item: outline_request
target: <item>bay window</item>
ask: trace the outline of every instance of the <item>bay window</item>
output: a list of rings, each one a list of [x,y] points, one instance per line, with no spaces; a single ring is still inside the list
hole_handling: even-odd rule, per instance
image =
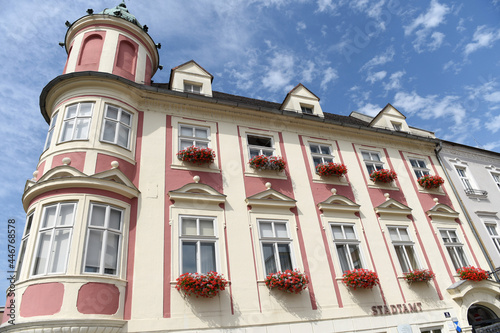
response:
[[[17,266],[16,271],[16,279],[17,281],[20,277],[21,272],[23,264],[27,244],[30,234],[34,213],[31,213],[27,218],[24,233],[21,242],[20,252],[19,253]]]
[[[50,147],[52,140],[52,138],[56,122],[57,122],[58,113],[55,113],[52,118],[50,122],[48,133],[46,139],[45,145],[44,147],[44,151],[48,149]]]
[[[130,142],[129,144],[130,138],[132,122],[132,114],[118,107],[110,105],[106,105],[103,122],[103,128],[101,137],[101,141],[115,144],[127,149],[129,148]]]
[[[90,102],[82,102],[67,106],[63,121],[63,125],[60,140],[58,141],[63,142],[75,140],[87,140],[90,126],[94,103]]]

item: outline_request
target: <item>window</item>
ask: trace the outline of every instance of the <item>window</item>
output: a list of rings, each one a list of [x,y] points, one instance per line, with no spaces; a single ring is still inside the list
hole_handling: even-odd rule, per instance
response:
[[[461,167],[456,167],[456,170],[463,185],[466,190],[472,190],[472,186],[470,181],[467,176],[466,171],[466,169]]]
[[[313,114],[313,107],[311,106],[301,105],[301,109],[302,113],[307,114]]]
[[[44,148],[44,151],[48,149],[50,147],[54,130],[55,125],[57,120],[58,113],[55,113],[52,118],[50,123],[48,132]]]
[[[182,150],[191,146],[195,146],[201,148],[208,148],[210,144],[210,129],[206,127],[202,127],[187,125],[179,125],[179,150]]]
[[[490,236],[496,247],[498,252],[500,253],[500,237],[499,235],[496,227],[497,227],[496,223],[492,224],[488,224],[490,223],[486,224],[485,223],[486,229],[487,229]]]
[[[101,141],[116,144],[124,148],[129,148],[129,141],[131,130],[132,118],[132,114],[118,107],[110,105],[106,105],[103,123],[103,129],[101,139]]]
[[[465,256],[463,249],[463,244],[459,240],[455,230],[443,230],[445,229],[439,230],[445,246],[451,259],[455,269],[459,269],[459,268],[468,266],[468,262]]]
[[[200,94],[201,92],[202,85],[193,84],[191,83],[186,83],[185,81],[184,86],[184,91],[186,92]]]
[[[425,175],[429,175],[429,170],[426,166],[426,164],[424,160],[416,159],[411,159],[410,157],[410,163],[412,167],[417,178],[417,179],[420,178]]]
[[[360,254],[359,243],[360,243],[355,232],[354,225],[342,224],[332,224],[331,227],[334,241],[337,252],[339,259],[342,271],[344,272],[348,270],[357,269],[363,267]]]
[[[201,217],[181,216],[180,223],[181,271],[182,274],[187,273],[205,273],[209,271],[217,271],[216,252],[217,239],[216,230],[216,222],[215,218],[209,217]]]
[[[378,152],[373,152],[363,151],[362,154],[363,159],[369,174],[376,170],[380,170],[383,169],[384,164],[381,160],[380,155]]]
[[[86,246],[86,250],[84,262],[84,272],[89,273],[94,273],[114,275],[118,274],[123,224],[123,210],[107,205],[95,204],[91,204],[87,231]]]
[[[442,332],[441,329],[437,328],[433,329],[425,329],[421,330],[421,333],[440,333]]]
[[[290,238],[287,226],[287,222],[283,221],[270,221],[259,221],[259,228],[265,272],[266,275],[280,271],[290,270],[293,269],[291,251],[291,245],[292,241]]]
[[[401,131],[402,129],[402,125],[401,123],[391,122],[392,125],[394,130],[397,131]]]
[[[331,146],[327,145],[314,144],[312,143],[311,142],[310,147],[311,153],[314,164],[316,166],[320,164],[325,163],[333,162],[334,160],[333,156],[332,155],[332,151]]]
[[[26,247],[29,237],[32,223],[34,214],[33,212],[32,214],[28,215],[26,222],[25,230],[21,241],[21,245],[19,254],[18,258],[18,262],[16,272],[16,280],[18,280],[20,276],[23,264],[24,257],[26,249]]]
[[[408,227],[389,227],[388,230],[397,255],[399,261],[403,272],[408,272],[412,270],[419,269],[419,266],[414,249],[414,244],[411,240],[408,231]]]
[[[247,139],[250,158],[261,155],[270,156],[274,155],[274,148],[273,141],[272,137],[259,136],[255,135],[248,134]]]
[[[64,142],[74,140],[84,140],[88,139],[88,135],[90,124],[94,103],[88,102],[83,103],[79,103],[68,106],[66,110],[63,122],[63,126],[61,135],[60,142]]]
[[[493,173],[491,174],[494,180],[497,185],[497,186],[500,190],[500,174],[497,174]]]
[[[58,204],[47,206],[43,209],[41,226],[39,232],[37,249],[33,269],[33,275],[41,275],[53,273],[65,273],[70,246],[70,242],[76,207],[76,203],[58,203]]]

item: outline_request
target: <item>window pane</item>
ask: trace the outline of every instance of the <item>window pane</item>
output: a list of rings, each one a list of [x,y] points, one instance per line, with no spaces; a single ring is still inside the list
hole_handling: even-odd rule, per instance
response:
[[[199,273],[205,273],[209,271],[216,271],[215,252],[215,243],[202,243],[201,242],[200,247],[201,272]]]
[[[293,269],[291,260],[290,245],[288,244],[278,244],[278,246],[279,258],[281,267],[281,271],[289,270]]]
[[[440,233],[444,243],[446,243],[450,242],[450,239],[447,232],[448,231],[442,230],[441,229]]]
[[[401,266],[403,272],[409,272],[410,270],[410,269],[406,260],[406,259],[403,246],[395,246],[396,253]]]
[[[105,223],[105,221],[106,207],[96,205],[92,205],[92,214],[90,224],[93,226],[97,226],[104,227]]]
[[[317,166],[319,164],[323,163],[323,161],[321,157],[313,157],[313,161],[315,166]]]
[[[80,103],[80,108],[79,115],[82,116],[89,116],[91,115],[93,103]]]
[[[208,131],[207,129],[195,128],[195,137],[200,138],[208,138]]]
[[[35,258],[35,261],[33,274],[35,275],[45,273],[45,267],[47,263],[49,252],[50,244],[51,232],[45,232],[40,234],[40,239],[37,254]]]
[[[391,240],[395,241],[399,241],[400,239],[396,228],[389,228],[389,232],[390,234]]]
[[[120,235],[109,232],[106,247],[104,262],[104,274],[110,274],[115,275],[117,271],[118,259],[118,252],[120,240]]]
[[[200,235],[205,236],[214,236],[214,233],[213,220],[209,219],[203,220],[204,219],[200,219],[199,222],[200,231]]]
[[[380,157],[378,153],[370,153],[371,159],[374,161],[381,161]]]
[[[60,217],[58,225],[61,226],[71,226],[73,223],[73,217],[74,205],[72,204],[61,204],[60,211],[59,216],[60,214]]]
[[[109,224],[109,228],[111,228],[117,230],[121,230],[121,221],[122,211],[114,209],[111,208],[110,211]]]
[[[113,106],[108,105],[107,108],[106,113],[106,117],[112,119],[117,120],[118,118],[118,113],[119,109]]]
[[[87,139],[88,132],[90,120],[90,118],[84,118],[82,119],[77,119],[77,126],[76,124],[74,139]]]
[[[261,237],[274,237],[274,235],[272,229],[272,223],[266,223],[262,222],[261,221],[260,226]]]
[[[418,263],[417,262],[416,257],[413,246],[411,246],[407,245],[406,247],[405,245],[406,252],[409,260],[410,268],[413,269],[418,269],[419,267]]]
[[[409,235],[406,228],[399,228],[399,232],[400,234],[401,240],[405,241],[409,241],[410,239]]]
[[[46,141],[44,146],[44,150],[48,149],[49,145],[50,146],[52,138],[53,133],[53,129],[50,129],[47,135]]]
[[[27,220],[25,229],[24,236],[25,236],[29,234],[30,234],[31,224],[32,226],[33,217],[34,215],[32,214],[30,215],[29,215]]]
[[[19,251],[18,263],[16,271],[16,281],[19,279],[22,269],[25,251],[26,251],[27,239],[22,241],[20,252]]]
[[[54,242],[52,251],[53,253],[52,264],[49,272],[55,273],[56,272],[65,272],[66,263],[67,261],[67,257],[69,250],[70,230],[59,230],[55,232]]]
[[[353,266],[354,269],[361,268],[362,268],[362,265],[360,253],[359,246],[355,245],[349,245],[350,255],[352,260]]]
[[[287,238],[288,236],[286,225],[287,224],[281,223],[275,223],[275,227],[276,237]]]
[[[112,142],[114,142],[115,138],[116,127],[116,123],[108,120],[104,120],[104,124],[103,141]]]
[[[448,231],[448,232],[451,239],[451,242],[456,243],[458,242],[458,238],[455,231],[452,230]]]
[[[68,141],[72,139],[74,123],[75,120],[74,119],[64,122],[61,138],[61,141]]]
[[[362,152],[363,161],[364,160],[371,160],[370,155],[370,154],[366,152]]]
[[[322,154],[329,155],[331,154],[331,150],[329,146],[320,146],[321,152]]]
[[[377,169],[375,167],[373,164],[366,164],[367,169],[369,174],[370,174]]]
[[[260,137],[258,136],[248,135],[248,144],[251,145],[259,146],[268,147],[272,148],[273,147],[272,143],[272,139],[269,137]]]
[[[459,259],[456,254],[453,247],[447,247],[448,252],[452,261],[454,268],[457,269],[461,268],[462,266],[459,260]]]
[[[182,235],[196,235],[198,234],[197,229],[196,219],[190,218],[182,218]]]
[[[103,239],[103,231],[93,230],[89,230],[86,259],[85,268],[85,272],[99,272],[100,263],[101,257],[101,251]]]
[[[208,144],[209,143],[205,142],[196,141],[196,146],[202,148],[208,148]]]
[[[129,147],[128,146],[129,136],[130,129],[122,125],[119,125],[118,137],[117,144],[125,148]]]
[[[312,144],[310,145],[311,153],[320,153],[320,150],[318,145],[314,145]]]
[[[68,107],[67,106],[65,118],[66,119],[72,118],[76,116],[77,110],[78,105],[76,104],[75,104]]]
[[[131,124],[132,115],[127,112],[123,111],[122,111],[120,120],[122,123],[127,125],[130,126]]]
[[[412,167],[418,167],[418,165],[417,160],[411,159],[410,158],[410,163]]]
[[[336,248],[337,248],[337,252],[342,271],[343,272],[350,270],[346,249],[346,245],[337,245]]]
[[[277,272],[275,259],[274,255],[273,244],[262,244],[264,260],[265,265],[266,275],[269,274]]]
[[[356,238],[353,226],[344,226],[344,230],[346,237],[346,239],[356,239]]]
[[[273,151],[269,150],[262,150],[262,155],[269,156],[273,156]]]
[[[468,266],[468,262],[465,256],[465,254],[462,247],[456,247],[458,258],[462,267]]]
[[[197,272],[196,261],[196,242],[183,242],[182,245],[182,273],[193,273]]]
[[[193,137],[193,129],[189,127],[181,126],[180,131],[180,135],[183,136],[189,137]]]
[[[334,239],[344,239],[344,236],[342,231],[342,227],[338,225],[332,225],[332,227],[333,235]]]
[[[187,148],[193,146],[193,141],[181,140],[180,143],[180,150],[186,149]]]
[[[53,227],[55,224],[55,216],[57,208],[57,206],[50,206],[52,207],[47,207],[45,210],[45,214],[43,223],[42,224],[42,228]]]

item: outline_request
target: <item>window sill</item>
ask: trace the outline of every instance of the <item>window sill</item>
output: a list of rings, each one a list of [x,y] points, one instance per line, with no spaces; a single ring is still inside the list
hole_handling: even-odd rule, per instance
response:
[[[246,171],[244,174],[245,176],[263,178],[283,179],[287,179],[286,173],[283,171],[279,172],[274,170],[257,170],[249,169],[252,171]]]
[[[345,186],[349,186],[350,184],[347,180],[347,178],[343,176],[341,177],[336,176],[324,177],[317,175],[318,174],[313,174],[313,176],[312,180],[314,183],[327,184],[338,185]]]
[[[113,276],[99,275],[91,275],[81,273],[83,274],[74,275],[58,274],[33,276],[21,281],[20,280],[16,282],[16,286],[21,287],[25,285],[30,285],[35,283],[49,283],[53,282],[66,283],[80,283],[84,284],[90,282],[106,282],[113,283],[117,285],[124,286],[127,284],[127,280],[117,277]]]
[[[417,184],[419,194],[420,193],[422,193],[436,195],[446,195],[443,190],[442,187],[430,189],[426,189]]]
[[[378,189],[393,190],[398,191],[400,190],[396,185],[394,181],[389,183],[375,182],[368,180],[368,187],[371,188]]]
[[[215,173],[219,173],[222,171],[218,168],[213,164],[212,165],[214,166],[202,166],[204,165],[199,166],[194,164],[190,164],[185,163],[181,164],[172,164],[170,165],[171,169],[181,170],[194,171],[206,172]]]

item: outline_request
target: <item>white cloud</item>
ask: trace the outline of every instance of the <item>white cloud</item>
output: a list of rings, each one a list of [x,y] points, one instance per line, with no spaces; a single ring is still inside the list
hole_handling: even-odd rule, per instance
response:
[[[305,23],[301,21],[302,22],[298,22],[297,25],[296,30],[299,31],[305,30],[307,27]]]
[[[465,46],[464,52],[466,56],[478,50],[478,49],[487,47],[488,48],[492,47],[493,43],[500,39],[500,29],[494,30],[496,29],[487,28],[484,26],[478,26],[474,34],[472,39],[473,41]]]
[[[378,114],[381,110],[382,108],[377,105],[375,105],[371,103],[368,103],[362,106],[363,107],[358,108],[358,112],[368,115],[373,117],[374,116]]]
[[[293,56],[287,53],[275,53],[271,59],[269,59],[269,66],[267,66],[267,74],[263,77],[262,82],[263,86],[268,89],[272,91],[278,91],[289,85],[293,77],[294,73],[295,61]]]
[[[311,61],[307,61],[305,67],[302,72],[302,81],[306,83],[311,82],[313,79],[315,75],[316,70],[315,69],[315,63]]]
[[[379,81],[385,78],[387,74],[387,72],[385,71],[380,71],[378,72],[369,74],[367,78],[366,77],[366,81],[371,83],[372,84],[377,81]]]
[[[443,33],[439,32],[433,32],[431,35],[432,41],[429,45],[428,43],[429,51],[433,51],[439,48],[443,42],[445,36]]]
[[[402,88],[401,79],[406,73],[405,71],[398,71],[390,75],[388,82],[383,84],[384,88],[386,91],[391,90],[398,90]]]
[[[370,69],[375,66],[382,65],[392,61],[394,57],[395,53],[394,47],[391,46],[383,53],[377,56],[376,56],[370,60],[361,67],[359,71]]]
[[[485,127],[493,133],[496,133],[500,128],[500,115],[496,115],[498,116],[492,117],[486,122]]]
[[[322,90],[326,90],[328,86],[328,83],[333,82],[338,78],[338,71],[330,67],[328,67],[324,72],[324,76],[321,82],[320,86]]]
[[[317,0],[318,11],[321,12],[326,12],[326,11],[335,13],[338,7],[337,3],[335,1],[331,0]]]

